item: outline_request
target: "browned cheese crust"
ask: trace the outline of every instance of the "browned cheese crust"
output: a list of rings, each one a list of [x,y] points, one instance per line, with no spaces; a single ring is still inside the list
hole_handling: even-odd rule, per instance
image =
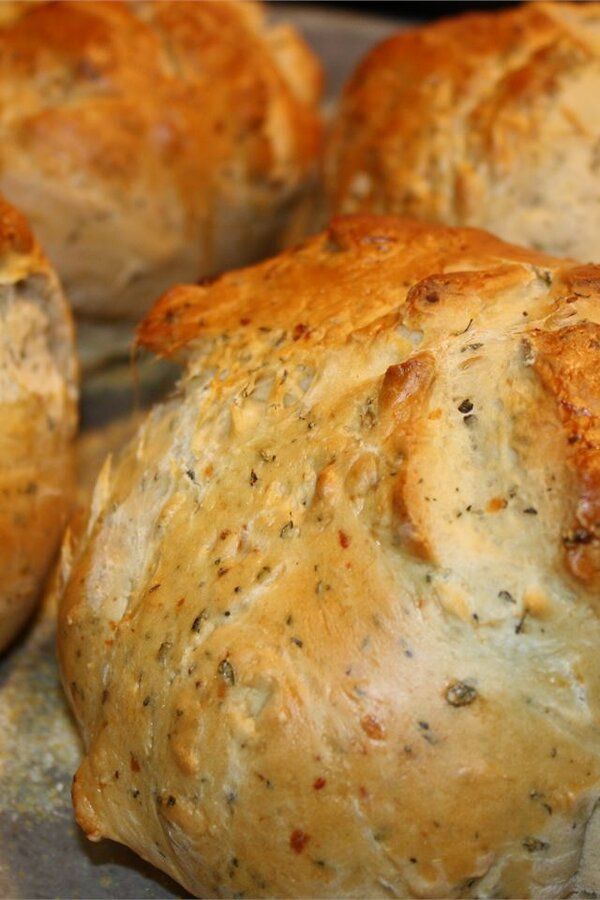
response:
[[[395,213],[448,224],[484,227],[509,240],[549,252],[600,261],[600,3],[534,3],[499,12],[467,14],[398,34],[372,49],[347,85],[329,143],[326,168],[329,197],[333,211]]]
[[[186,362],[177,394],[152,412],[126,450],[106,464],[97,484],[82,540],[65,544],[60,585],[59,653],[65,687],[88,749],[73,786],[77,819],[90,837],[121,840],[200,896],[270,897],[556,897],[597,886],[600,869],[592,828],[600,790],[600,617],[599,587],[600,267],[584,267],[510,246],[483,232],[430,226],[393,218],[347,217],[293,251],[205,286],[175,288],[159,302],[138,331],[141,344]]]
[[[321,77],[319,65],[299,36],[288,26],[267,27],[260,3],[207,1],[197,2],[44,2],[7,4],[0,8],[0,188],[23,209],[58,270],[68,296],[77,310],[99,316],[137,316],[163,291],[177,280],[193,280],[234,265],[242,265],[274,249],[283,223],[310,185],[320,144],[320,125],[317,110]]]
[[[73,439],[76,416],[75,367],[71,318],[55,275],[35,242],[24,217],[0,197],[0,650],[4,649],[31,612],[62,534],[71,500],[73,476]]]

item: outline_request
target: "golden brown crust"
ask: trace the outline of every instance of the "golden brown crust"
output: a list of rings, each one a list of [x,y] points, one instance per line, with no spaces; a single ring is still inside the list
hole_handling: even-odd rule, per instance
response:
[[[0,197],[0,649],[4,649],[26,620],[37,599],[63,529],[72,499],[73,485],[73,440],[76,416],[75,358],[71,317],[54,273],[34,239],[25,218]]]
[[[0,254],[3,258],[6,254],[24,254],[31,253],[34,243],[33,237],[26,219],[23,215],[0,196]]]
[[[320,145],[318,106],[321,68],[292,29],[269,29],[258,4],[204,0],[200,2],[76,3],[66,2],[23,3],[12,20],[0,22],[0,60],[3,145],[0,157],[0,186],[22,205],[55,262],[73,304],[87,313],[132,316],[176,279],[201,277],[231,265],[247,263],[276,244],[278,227],[311,182]]]
[[[447,19],[393,36],[370,52],[348,83],[329,142],[326,170],[331,207],[334,212],[373,212],[411,215],[428,220],[487,228],[507,239],[585,260],[600,258],[598,204],[600,193],[600,168],[598,164],[598,91],[600,83],[599,3],[550,3],[534,2],[491,13],[476,13]]]
[[[160,355],[171,355],[197,337],[256,328],[286,328],[291,341],[322,342],[324,332],[331,338],[342,339],[393,311],[390,307],[390,290],[395,283],[401,292],[409,283],[416,285],[407,300],[412,309],[419,292],[446,288],[456,279],[462,292],[467,279],[472,291],[480,291],[492,278],[491,292],[501,287],[495,272],[488,269],[496,263],[507,263],[508,275],[501,279],[524,277],[516,263],[547,265],[557,262],[549,257],[510,245],[484,232],[427,225],[414,220],[365,215],[340,217],[333,220],[327,232],[296,248],[252,268],[227,274],[202,286],[175,286],[159,300],[138,328],[138,341]],[[433,281],[423,281],[433,273],[442,273],[447,266],[459,267],[461,258],[468,269],[475,255],[483,270],[468,275],[436,274]],[[348,305],[348,293],[357,289],[365,300]]]
[[[295,250],[258,266],[226,275],[209,285],[177,289],[162,299],[140,328],[140,340],[159,352],[180,354],[187,365],[177,393],[149,416],[125,452],[105,464],[81,540],[64,548],[59,621],[59,654],[64,685],[87,746],[75,785],[75,812],[87,834],[121,840],[200,896],[402,897],[561,896],[592,889],[597,857],[583,852],[600,792],[600,620],[593,557],[584,564],[565,551],[564,538],[588,514],[595,485],[595,411],[600,390],[591,343],[600,324],[599,267],[582,267],[508,245],[481,232],[369,217],[349,217]],[[579,451],[568,439],[575,427],[585,440]]]
[[[564,537],[569,564],[574,575],[595,587],[600,584],[600,326],[589,321],[550,332],[532,333],[532,342],[536,352],[534,367],[548,390],[555,396],[569,449],[569,460],[577,475],[580,495],[576,502],[574,521]],[[600,295],[598,289],[599,265],[594,278],[596,300]]]

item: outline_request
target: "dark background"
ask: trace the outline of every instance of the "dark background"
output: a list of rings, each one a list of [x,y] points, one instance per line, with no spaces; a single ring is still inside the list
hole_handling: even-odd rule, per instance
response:
[[[437,2],[433,0],[429,2],[418,2],[418,0],[407,0],[403,3],[396,0],[389,0],[385,2],[378,0],[322,0],[319,6],[328,6],[340,9],[347,9],[390,17],[428,20],[465,11],[474,11],[480,9],[493,9],[513,5],[509,2],[487,2],[483,0],[479,2]]]

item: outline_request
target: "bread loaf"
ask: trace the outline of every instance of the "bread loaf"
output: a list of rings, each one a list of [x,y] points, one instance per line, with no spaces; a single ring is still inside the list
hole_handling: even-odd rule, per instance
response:
[[[333,211],[395,213],[453,225],[485,227],[508,240],[588,261],[600,261],[600,3],[534,3],[498,12],[476,13],[444,20],[393,36],[370,52],[347,85],[328,148],[327,175],[329,197]]]
[[[154,351],[185,360],[185,372],[175,396],[154,409],[126,450],[103,467],[81,541],[65,544],[60,583],[59,653],[64,685],[85,741],[86,755],[73,784],[76,816],[89,837],[122,841],[201,897],[559,897],[599,882],[598,847],[588,842],[600,793],[600,514],[600,267],[584,266],[513,247],[481,231],[451,229],[391,218],[347,217],[293,251],[205,286],[173,288],[140,326],[139,340]]]
[[[0,21],[0,125],[2,129],[0,189],[24,210],[58,270],[66,292],[78,312],[105,317],[138,317],[154,298],[176,281],[193,280],[252,260],[273,250],[284,222],[310,186],[320,142],[320,126],[316,108],[320,87],[320,66],[297,34],[287,26],[267,27],[259,3],[204,2],[44,2],[8,4]]]
[[[56,277],[35,241],[23,216],[0,197],[0,650],[4,649],[26,620],[38,596],[50,562],[60,540],[71,500],[73,473],[73,440],[76,417],[76,375],[71,318]]]

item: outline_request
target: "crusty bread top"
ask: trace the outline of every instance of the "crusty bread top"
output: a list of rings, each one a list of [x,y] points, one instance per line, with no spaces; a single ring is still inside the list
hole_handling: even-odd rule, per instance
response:
[[[265,328],[287,328],[287,338],[294,342],[342,340],[358,329],[384,327],[387,315],[397,313],[411,286],[439,271],[475,270],[461,279],[471,292],[482,288],[491,294],[500,287],[507,264],[512,278],[526,278],[530,267],[565,268],[565,261],[508,244],[492,235],[476,229],[457,229],[389,216],[342,216],[334,219],[327,231],[260,265],[232,272],[200,285],[175,286],[159,300],[137,329],[140,343],[162,355],[170,355],[198,337],[242,330],[253,332]]]
[[[7,153],[30,155],[43,173],[77,187],[89,182],[90,189],[122,197],[123,205],[144,203],[139,186],[164,194],[165,207],[170,207],[169,190],[177,192],[192,221],[200,203],[206,207],[208,187],[215,177],[236,179],[245,175],[258,191],[279,180],[299,180],[313,162],[321,131],[315,107],[319,94],[321,74],[315,59],[298,36],[286,27],[266,28],[259,3],[205,1],[198,3],[175,2],[103,3],[51,2],[10,4],[0,22],[0,114],[5,162]],[[217,168],[232,160],[231,172]],[[290,127],[281,129],[282,118]]]
[[[600,253],[595,216],[600,188],[598,161],[600,149],[600,3],[532,3],[492,12],[469,13],[396,34],[373,49],[359,65],[346,88],[328,147],[327,184],[333,211],[396,213],[457,225],[477,225],[515,241],[566,255],[596,260]]]
[[[264,343],[271,333],[278,333],[277,348],[282,357],[299,342],[321,348],[361,336],[366,340],[398,325],[417,330],[433,326],[433,341],[444,327],[468,331],[475,318],[460,313],[467,297],[480,304],[499,302],[503,293],[526,288],[533,279],[548,279],[547,315],[567,304],[566,320],[582,305],[590,318],[557,330],[528,332],[527,340],[535,346],[536,361],[534,367],[546,389],[555,396],[569,445],[570,463],[578,475],[580,495],[570,537],[564,536],[566,555],[573,573],[595,585],[600,585],[600,370],[593,352],[600,340],[597,304],[600,299],[600,265],[579,265],[508,244],[479,230],[449,228],[390,217],[350,216],[334,219],[328,231],[275,258],[248,269],[228,273],[208,285],[175,287],[160,299],[138,329],[138,342],[161,355],[173,355],[204,338],[225,336],[231,347]],[[429,379],[419,370],[410,378]],[[524,325],[531,314],[523,310]]]

